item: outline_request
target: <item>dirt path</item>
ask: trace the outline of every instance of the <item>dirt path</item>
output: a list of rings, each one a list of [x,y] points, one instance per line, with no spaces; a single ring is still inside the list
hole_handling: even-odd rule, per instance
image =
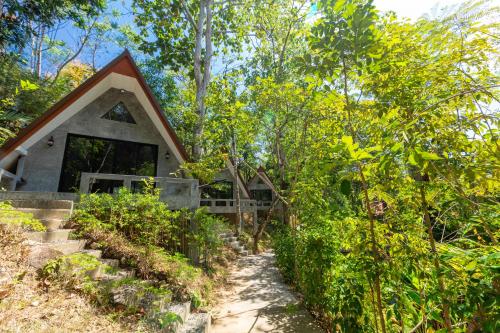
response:
[[[275,259],[273,254],[269,252],[258,255],[253,255],[240,258],[230,274],[230,284],[222,294],[219,304],[213,314],[214,319],[211,332],[216,333],[254,333],[258,332],[315,333],[323,332],[314,322],[312,317],[306,310],[299,306],[299,302],[287,285],[283,282],[280,274],[275,265]]]

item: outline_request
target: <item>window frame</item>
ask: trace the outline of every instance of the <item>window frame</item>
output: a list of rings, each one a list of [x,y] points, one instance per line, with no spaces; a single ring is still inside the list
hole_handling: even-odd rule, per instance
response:
[[[158,176],[159,147],[159,145],[140,142],[136,141],[132,141],[101,137],[97,136],[77,134],[71,133],[66,133],[65,146],[63,154],[63,158],[62,162],[60,166],[60,173],[58,187],[58,192],[63,192],[61,187],[63,182],[64,168],[68,158],[68,149],[70,142],[70,137],[82,138],[94,140],[95,139],[111,142],[131,143],[136,145],[149,146],[153,148],[153,155],[155,155],[154,162],[154,177]],[[113,156],[113,165],[116,161],[115,155]],[[79,171],[82,172],[88,172],[86,171]]]

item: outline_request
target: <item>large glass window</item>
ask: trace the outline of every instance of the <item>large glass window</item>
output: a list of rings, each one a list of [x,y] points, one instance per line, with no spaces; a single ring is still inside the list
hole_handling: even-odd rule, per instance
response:
[[[80,178],[81,172],[120,174],[148,176],[156,176],[158,149],[157,145],[152,145],[133,142],[123,141],[69,134],[68,134],[59,187],[59,192],[71,192],[78,191],[80,184]],[[92,191],[105,192],[112,192],[114,188],[120,185],[115,182],[109,181],[102,181],[92,187]]]
[[[203,186],[201,192],[202,198],[215,199],[233,199],[233,183],[229,181],[218,181],[208,185]]]
[[[251,195],[254,200],[261,201],[272,201],[272,191],[270,190],[251,190]]]

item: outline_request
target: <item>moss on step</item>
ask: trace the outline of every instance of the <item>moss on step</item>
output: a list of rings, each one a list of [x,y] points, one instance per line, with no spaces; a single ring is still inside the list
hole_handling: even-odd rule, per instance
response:
[[[22,227],[23,230],[30,231],[46,231],[46,227],[38,220],[34,218],[32,214],[19,211],[15,209],[12,205],[5,201],[0,203],[0,224],[15,225]]]

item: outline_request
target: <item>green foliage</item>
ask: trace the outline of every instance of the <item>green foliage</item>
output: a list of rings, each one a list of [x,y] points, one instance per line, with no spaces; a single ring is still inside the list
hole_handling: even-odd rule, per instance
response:
[[[0,223],[5,224],[17,225],[29,231],[45,231],[46,229],[44,225],[38,220],[34,218],[32,214],[22,212],[17,210],[13,207],[7,202],[0,202]]]
[[[88,295],[94,296],[98,293],[97,288],[97,283],[91,279],[91,273],[101,267],[108,267],[103,264],[95,257],[84,253],[76,253],[74,254],[64,256],[48,261],[42,269],[40,274],[43,279],[57,281],[62,287],[70,289],[79,290]]]
[[[163,329],[168,327],[175,323],[183,323],[182,319],[178,314],[170,312],[165,312],[167,313],[162,313],[160,317],[158,318],[157,318],[160,328]]]
[[[0,57],[0,144],[17,134],[19,130],[27,125],[34,119],[38,117],[61,98],[68,93],[87,78],[91,72],[87,66],[80,64],[69,64],[61,73],[55,82],[50,78],[39,78],[28,69],[24,67],[16,57],[4,55]]]
[[[193,243],[197,245],[200,251],[203,255],[206,269],[211,268],[212,257],[220,254],[224,244],[220,237],[220,234],[229,229],[229,225],[225,219],[208,213],[206,208],[199,208],[194,214],[195,227],[191,234]]]
[[[44,0],[33,2],[28,2],[16,0],[3,1],[1,10],[4,17],[0,22],[0,52],[10,47],[18,49],[22,49],[32,36],[37,35],[38,31],[35,27],[44,26],[49,28],[64,20],[72,20],[82,25],[86,16],[95,16],[103,10],[105,6],[105,0]]]
[[[176,299],[184,301],[191,300],[201,304],[205,302],[210,293],[212,287],[211,282],[206,279],[201,269],[193,266],[189,262],[187,258],[180,254],[168,254],[165,249],[153,244],[143,244],[145,239],[128,239],[112,225],[97,220],[94,216],[84,215],[78,215],[73,221],[81,236],[99,245],[106,257],[124,260],[128,266],[136,268],[138,277],[145,279],[156,279],[168,283]]]
[[[276,120],[287,125],[278,132],[282,139],[270,138],[273,149],[271,161],[284,181],[290,184],[285,192],[295,218],[291,226],[277,232],[273,241],[278,263],[286,279],[295,283],[311,307],[324,313],[334,331],[399,332],[403,331],[446,332],[451,325],[456,332],[477,331],[496,332],[498,276],[497,258],[499,229],[498,217],[498,117],[493,106],[498,100],[498,77],[490,60],[499,56],[494,37],[497,27],[488,23],[494,10],[481,1],[467,3],[441,18],[419,20],[416,24],[398,20],[393,14],[380,17],[370,1],[325,1],[318,3],[318,18],[307,40],[312,52],[303,58],[305,75],[315,75],[304,79],[311,86],[301,94],[285,94],[285,88],[263,89],[267,82],[258,86],[257,105],[267,107]],[[293,107],[296,102],[309,114],[309,118],[279,112],[279,106]],[[377,280],[380,284],[381,315],[377,308]],[[276,152],[276,141],[284,152],[281,157]]]
[[[104,194],[96,194],[82,195],[79,206],[74,218],[84,231],[98,227],[106,230],[119,232],[139,245],[172,246],[178,242],[178,234],[181,220],[188,217],[186,211],[169,211],[167,204],[159,199],[161,189],[155,188],[153,180],[146,180],[144,184],[142,193],[132,193],[128,188],[121,188],[116,195]]]
[[[136,23],[140,30],[141,40],[141,50],[148,54],[154,55],[159,63],[166,65],[176,71],[185,67],[192,70],[195,45],[195,36],[197,29],[195,21],[199,18],[200,2],[196,1],[185,1],[171,0],[167,1],[149,0],[134,0],[133,5]],[[244,31],[243,10],[240,5],[224,4],[213,2],[211,6],[213,13],[212,27],[213,33],[212,41],[216,47],[227,53],[229,49],[238,47],[242,41]],[[227,34],[228,29],[235,33]],[[163,19],[169,17],[168,22]]]

